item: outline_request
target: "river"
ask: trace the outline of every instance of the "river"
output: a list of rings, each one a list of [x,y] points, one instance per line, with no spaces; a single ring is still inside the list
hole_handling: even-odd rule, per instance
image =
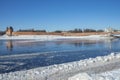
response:
[[[42,67],[51,65],[55,64],[59,64],[69,62],[76,61],[88,58],[93,58],[97,56],[102,56],[107,55],[113,52],[120,52],[120,39],[104,40],[78,40],[73,39],[69,40],[63,40],[47,41],[29,40],[0,40],[0,73],[4,73],[14,71],[24,70],[38,67]]]

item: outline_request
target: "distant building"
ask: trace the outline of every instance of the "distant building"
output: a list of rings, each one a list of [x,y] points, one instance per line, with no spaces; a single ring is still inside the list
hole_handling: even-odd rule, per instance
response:
[[[10,25],[10,27],[7,27],[6,31],[6,35],[11,36],[12,36],[13,29]]]
[[[113,30],[110,26],[109,28],[105,28],[104,32],[105,31],[106,32],[110,32],[108,33],[114,32],[114,28]]]

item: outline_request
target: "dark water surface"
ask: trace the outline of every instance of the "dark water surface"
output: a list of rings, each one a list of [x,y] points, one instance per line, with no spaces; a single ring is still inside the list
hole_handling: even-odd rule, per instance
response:
[[[44,41],[26,40],[0,40],[0,73],[12,72],[13,71],[24,70],[33,68],[46,66],[56,64],[64,63],[69,62],[76,61],[88,58],[93,58],[97,56],[102,56],[110,54],[112,52],[120,52],[120,39],[114,39],[112,40],[76,40],[67,40],[49,41]]]

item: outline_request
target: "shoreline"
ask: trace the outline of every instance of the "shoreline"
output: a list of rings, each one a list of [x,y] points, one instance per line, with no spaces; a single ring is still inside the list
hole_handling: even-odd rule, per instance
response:
[[[58,40],[62,40],[66,39],[67,40],[74,39],[78,39],[83,40],[81,39],[85,40],[84,39],[92,40],[96,40],[109,39],[114,39],[114,37],[109,37],[105,35],[96,35],[82,36],[67,36],[53,35],[22,35],[16,36],[12,36],[2,35],[4,36],[0,36],[0,40],[33,40],[46,41]]]
[[[0,80],[30,80],[28,79],[37,80],[47,80],[45,79],[50,80],[78,80],[77,78],[79,78],[79,80],[81,80],[82,78],[80,77],[84,76],[82,77],[86,76],[82,74],[85,74],[91,78],[94,78],[91,80],[94,80],[95,76],[94,75],[98,76],[99,78],[99,74],[103,74],[107,72],[118,70],[119,72],[119,67],[120,65],[118,65],[120,62],[120,53],[111,53],[110,55],[104,56],[99,56],[95,58],[91,58],[78,61],[71,62],[67,63],[53,65],[44,67],[40,67],[28,70],[12,72],[8,73],[0,74]],[[85,80],[90,80],[88,79],[83,79]],[[97,80],[99,80],[98,78]],[[120,73],[119,74],[120,76]],[[79,77],[76,77],[77,76]]]

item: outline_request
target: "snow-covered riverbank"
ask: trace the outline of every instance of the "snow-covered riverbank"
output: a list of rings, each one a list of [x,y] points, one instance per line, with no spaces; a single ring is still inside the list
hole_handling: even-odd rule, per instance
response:
[[[44,67],[40,67],[33,69],[21,71],[12,72],[3,74],[0,74],[0,80],[120,80],[120,76],[119,78],[120,72],[120,53],[111,53],[110,55],[104,56],[100,56],[95,58],[91,58],[83,60],[72,62],[66,63],[55,65]]]
[[[16,39],[17,40],[26,39],[33,40],[46,41],[55,40],[68,39],[86,39],[95,40],[106,39],[110,39],[113,37],[107,37],[104,35],[97,35],[83,36],[66,36],[52,35],[22,35],[16,36],[12,36],[2,35],[4,36],[0,36],[0,40],[12,40]]]

